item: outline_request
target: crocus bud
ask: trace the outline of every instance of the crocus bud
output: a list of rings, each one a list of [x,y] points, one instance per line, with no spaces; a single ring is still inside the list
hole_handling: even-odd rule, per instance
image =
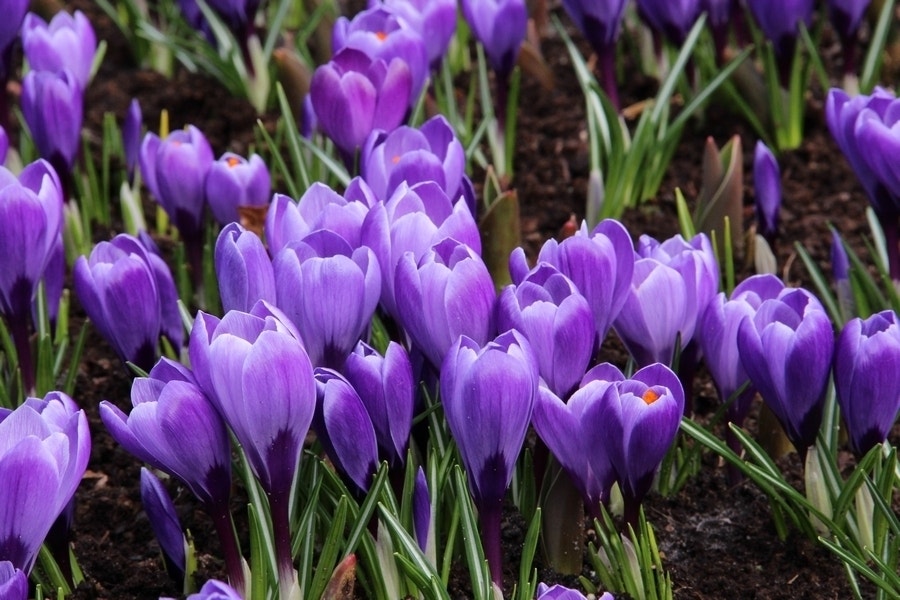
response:
[[[801,455],[813,444],[821,422],[825,392],[831,367],[834,339],[831,323],[822,305],[812,294],[801,288],[784,288],[776,298],[763,301],[754,315],[744,317],[739,325],[737,342],[742,364],[752,383],[785,429],[787,436]]]
[[[461,334],[469,337],[477,344],[487,343],[494,331],[494,314],[496,298],[494,284],[482,259],[468,246],[448,238],[432,247],[417,263],[409,251],[399,261],[395,273],[395,284],[398,318],[413,342],[435,367],[442,364],[446,353]]]
[[[361,156],[361,168],[362,176],[379,199],[388,199],[404,180],[411,187],[420,182],[432,181],[438,184],[454,203],[463,195],[462,184],[465,165],[465,153],[451,126],[443,116],[438,115],[425,122],[419,129],[403,126],[389,133],[381,131],[375,132],[368,138]]]
[[[587,301],[569,279],[548,263],[540,264],[517,285],[507,286],[501,294],[497,306],[497,329],[503,331],[515,328],[528,339],[537,357],[541,376],[551,391],[564,399],[583,376],[593,355],[595,335],[593,325],[593,316]]]
[[[0,597],[10,600],[27,600],[28,596],[28,579],[26,574],[22,570],[17,568],[10,561],[0,561]]]
[[[351,48],[362,52],[374,60],[382,60],[389,65],[394,59],[400,59],[408,66],[411,77],[410,102],[416,102],[424,86],[428,71],[428,57],[425,45],[424,36],[389,6],[381,3],[357,14],[352,20],[340,16],[335,22],[332,39],[333,51],[335,55],[345,48]]]
[[[900,409],[900,396],[895,392],[900,384],[900,372],[895,366],[900,363],[900,326],[896,313],[888,310],[875,314],[864,320],[859,318],[852,319],[844,327],[837,341],[834,357],[834,375],[835,389],[843,418],[847,425],[852,449],[860,457],[887,438]]]
[[[360,493],[364,494],[369,488],[378,464],[378,448],[374,426],[366,408],[353,386],[343,377],[332,369],[317,368],[315,372],[317,399],[316,412],[313,421],[313,427],[326,452],[339,471],[345,475]]]
[[[500,522],[503,499],[512,477],[515,462],[521,450],[530,421],[537,391],[539,378],[536,360],[528,343],[517,331],[511,330],[482,346],[465,335],[459,336],[449,349],[441,368],[441,397],[447,422],[458,446],[467,475],[470,489],[482,526],[483,545],[494,583],[502,587],[502,558],[500,544]]]
[[[133,98],[129,106],[122,129],[122,142],[124,154],[129,180],[132,181],[135,167],[137,165],[141,142],[142,124],[142,113],[140,104],[137,98]]]
[[[440,65],[456,30],[457,16],[457,0],[384,0],[383,4],[407,22],[423,38],[426,49],[428,61],[432,69],[437,69]],[[377,4],[377,0],[369,0],[369,8]]]
[[[249,311],[259,299],[274,303],[276,298],[275,278],[272,263],[262,242],[256,234],[245,229],[237,223],[231,222],[220,233],[215,246],[215,267],[222,306],[225,312],[232,310]]]
[[[669,0],[637,0],[637,5],[640,16],[656,33],[664,37],[674,45],[679,46],[683,44],[690,30],[700,15],[701,9],[700,0],[683,0],[674,2]]]
[[[66,69],[62,71],[29,71],[23,80],[21,102],[22,112],[40,155],[48,160],[59,173],[70,173],[81,145],[81,128],[83,120],[83,89],[71,71]]]
[[[427,556],[434,556],[433,551],[435,546],[431,496],[424,471],[420,465],[417,471],[414,485],[413,500],[413,519],[415,535],[420,548]]]
[[[172,578],[177,582],[183,581],[186,568],[186,540],[174,506],[168,492],[156,476],[146,468],[141,467],[141,501],[150,524],[162,551],[167,570]]]
[[[390,131],[401,124],[410,101],[413,82],[409,66],[401,59],[395,58],[388,62],[352,48],[346,48],[336,54],[330,62],[319,67],[314,72],[310,87],[311,102],[321,128],[349,160],[374,128]]]
[[[223,226],[233,222],[241,222],[239,207],[267,207],[271,198],[271,181],[268,169],[264,161],[255,153],[248,159],[227,151],[216,161],[212,163],[206,178],[205,191],[213,217]]]
[[[830,255],[832,268],[832,274],[836,295],[841,313],[845,320],[855,313],[855,302],[850,280],[850,261],[842,238],[836,229],[831,229],[832,239]]]
[[[73,269],[74,287],[86,312],[105,339],[111,344],[123,362],[130,361],[146,371],[154,365],[157,355],[157,345],[160,335],[165,334],[176,348],[180,348],[183,340],[182,328],[177,306],[177,294],[171,274],[164,262],[156,255],[148,252],[138,240],[126,234],[120,234],[110,242],[102,242],[95,246],[88,258],[82,256],[77,259]]]
[[[97,42],[95,33],[88,18],[80,10],[72,14],[60,9],[54,16],[49,24],[36,14],[30,12],[23,20],[21,33],[23,50],[31,70],[58,73],[66,69],[70,71],[82,90],[86,89],[90,81],[91,69],[97,49]]]
[[[483,45],[489,64],[502,80],[508,77],[516,63],[521,45],[525,38],[527,26],[527,9],[524,0],[461,0],[461,6],[463,15],[470,27],[475,38]]]
[[[415,386],[410,359],[405,349],[395,342],[390,341],[383,357],[364,342],[359,342],[353,352],[348,355],[342,370],[343,374],[359,395],[373,423],[381,457],[393,468],[405,463],[413,414]]]
[[[27,573],[31,571],[41,545],[55,520],[73,496],[87,466],[91,447],[87,418],[82,410],[70,412],[60,398],[49,400],[30,399],[7,415],[0,423],[0,481],[5,482],[0,491],[0,514],[15,517],[0,519],[0,555],[17,569]]]
[[[299,242],[293,242],[279,252],[273,262],[276,287],[276,304],[295,324],[303,337],[310,360],[317,366],[340,368],[368,326],[379,300],[381,288],[381,271],[377,260],[371,249],[364,247],[353,250],[342,237],[327,230],[320,230],[312,233]]]
[[[758,226],[758,232],[771,244],[777,234],[779,210],[782,202],[780,169],[776,160],[771,151],[762,141],[758,141],[755,148],[753,173],[754,185],[756,193],[756,214]]]
[[[146,133],[140,149],[140,164],[142,174],[149,189],[184,237],[195,239],[199,238],[202,225],[203,212],[206,202],[205,181],[213,162],[213,153],[208,141],[199,129],[191,125],[187,129],[171,132],[163,141],[154,133]]]

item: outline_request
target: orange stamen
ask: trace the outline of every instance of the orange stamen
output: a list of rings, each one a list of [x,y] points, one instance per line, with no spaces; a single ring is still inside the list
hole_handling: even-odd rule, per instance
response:
[[[642,396],[643,401],[648,405],[649,405],[656,401],[659,397],[659,395],[651,389],[647,389]]]
[[[384,41],[388,36],[387,32],[379,31],[375,33],[375,34],[379,41]]]
[[[228,157],[225,162],[226,162],[227,166],[231,167],[235,167],[239,165],[241,162],[238,158],[234,157]]]
[[[396,155],[391,158],[393,164],[398,164],[400,160],[401,157],[398,155]]]

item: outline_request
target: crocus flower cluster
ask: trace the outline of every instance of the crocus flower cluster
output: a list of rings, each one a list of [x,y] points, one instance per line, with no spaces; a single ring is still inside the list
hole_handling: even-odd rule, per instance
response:
[[[22,83],[22,112],[40,154],[50,162],[64,180],[68,180],[81,145],[81,129],[83,118],[84,95],[90,80],[92,66],[97,48],[96,35],[87,17],[78,10],[73,15],[60,10],[49,23],[31,12],[24,19],[21,34],[24,53],[30,67]]]

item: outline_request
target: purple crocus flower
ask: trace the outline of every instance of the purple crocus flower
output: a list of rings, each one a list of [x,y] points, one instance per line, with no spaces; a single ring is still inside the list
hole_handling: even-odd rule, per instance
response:
[[[298,242],[292,242],[278,253],[273,262],[276,286],[276,304],[292,321],[301,333],[310,359],[314,365],[339,368],[362,336],[377,306],[381,289],[381,271],[377,260],[371,249],[363,247],[354,250],[337,234],[320,229]]]
[[[157,355],[157,344],[161,334],[166,336],[175,348],[180,348],[183,341],[183,331],[177,304],[178,298],[171,272],[161,258],[150,252],[135,238],[126,234],[120,234],[111,241],[98,243],[87,258],[82,256],[77,259],[73,268],[74,287],[86,312],[105,339],[111,344],[123,362],[132,362],[146,371],[155,363]]]
[[[58,73],[68,69],[72,74],[80,89],[85,91],[90,81],[91,69],[97,49],[97,39],[89,19],[80,11],[71,14],[63,9],[55,14],[49,24],[33,12],[26,15],[22,24],[21,35],[24,54],[31,70]]]
[[[298,201],[281,194],[275,194],[266,216],[265,235],[270,251],[274,256],[290,242],[299,241],[314,231],[324,229],[331,231],[341,236],[354,249],[362,246],[361,233],[362,225],[371,205],[376,202],[374,195],[365,181],[356,176],[350,183],[343,196],[339,194],[323,183],[317,182],[312,184]]]
[[[437,69],[441,64],[456,30],[457,16],[457,0],[383,0],[383,4],[407,22],[423,38],[426,49],[428,61],[432,69]],[[375,7],[380,3],[376,0],[369,0],[369,8]]]
[[[758,141],[755,147],[753,170],[754,185],[756,193],[756,214],[758,226],[758,231],[771,245],[777,233],[779,212],[782,202],[781,175],[778,163],[773,153],[762,141]]]
[[[228,571],[233,583],[243,588],[243,570],[228,506],[231,482],[230,444],[225,424],[211,401],[200,387],[192,372],[179,363],[163,358],[150,370],[149,377],[134,379],[131,392],[132,411],[128,416],[110,401],[100,403],[100,416],[112,437],[132,455],[181,480],[202,504],[211,517],[223,546]]]
[[[742,364],[753,385],[782,424],[788,437],[803,457],[808,447],[813,444],[821,422],[824,396],[831,367],[834,339],[831,322],[820,302],[809,292],[801,288],[784,288],[776,298],[765,300],[753,315],[744,317],[739,325],[737,342]]]
[[[380,455],[394,468],[405,463],[414,408],[415,386],[411,362],[406,350],[396,342],[390,341],[383,357],[366,343],[360,342],[348,356],[342,370],[342,374],[358,393],[374,426]]]
[[[565,398],[583,376],[593,355],[595,336],[591,309],[587,301],[569,279],[549,263],[540,263],[517,285],[509,285],[502,291],[497,306],[497,328],[501,331],[516,329],[528,339],[537,357],[541,376],[549,389],[558,396]]]
[[[410,188],[403,182],[389,199],[372,207],[364,220],[361,235],[362,243],[372,248],[378,258],[383,273],[381,305],[390,315],[397,316],[394,279],[397,264],[406,252],[411,252],[416,262],[435,244],[447,238],[451,238],[467,245],[476,253],[481,253],[481,241],[476,222],[466,203],[459,201],[454,203],[435,182],[424,182]]]
[[[186,565],[186,543],[184,533],[170,496],[160,480],[147,468],[141,467],[141,501],[151,527],[162,551],[167,570],[172,578],[179,584],[184,580]]]
[[[424,123],[419,129],[403,126],[389,133],[381,131],[375,132],[368,138],[361,155],[361,174],[378,199],[388,199],[404,180],[410,187],[421,182],[432,181],[438,184],[454,203],[464,194],[462,188],[465,166],[465,152],[448,121],[442,115],[437,115]]]
[[[653,31],[670,41],[673,45],[678,46],[684,43],[687,35],[701,13],[700,0],[637,0],[637,8],[641,17]]]
[[[223,310],[227,312],[231,310],[249,311],[259,299],[274,303],[276,298],[275,278],[272,263],[262,242],[256,234],[247,230],[237,223],[232,222],[221,231],[215,245],[215,268]]]
[[[194,240],[199,243],[204,208],[206,204],[205,181],[213,162],[213,153],[208,141],[201,131],[190,124],[187,129],[174,131],[162,140],[153,132],[146,133],[140,149],[140,167],[147,186],[186,240]]]
[[[668,367],[657,363],[640,369],[631,378],[618,381],[607,387],[601,400],[587,408],[584,417],[590,422],[607,424],[606,434],[600,442],[605,446],[623,495],[626,521],[632,524],[637,522],[640,504],[652,484],[654,474],[676,436],[685,405],[685,396],[680,380]]]
[[[16,567],[10,562],[5,560],[0,562],[0,597],[9,600],[27,600],[28,596],[28,578],[24,571]]]
[[[482,258],[467,246],[449,238],[437,243],[417,262],[411,252],[406,252],[397,265],[394,282],[399,321],[415,345],[435,367],[442,364],[446,353],[461,334],[480,344],[487,343],[494,331],[494,317],[496,294],[493,282]]]
[[[521,45],[525,38],[527,26],[527,10],[524,0],[461,0],[461,7],[463,15],[470,27],[475,38],[483,45],[489,64],[501,80],[507,79],[516,63]]]
[[[743,317],[754,315],[764,301],[776,298],[785,286],[781,280],[770,274],[752,276],[737,285],[728,300],[724,293],[719,293],[708,305],[698,322],[696,336],[709,370],[712,375],[721,402],[733,401],[727,412],[729,421],[742,425],[756,391],[751,384],[739,397],[732,397],[748,380],[737,346],[738,330]]]
[[[18,39],[21,26],[29,7],[29,0],[11,0],[4,4],[4,18],[0,23],[0,80],[4,85],[12,72],[12,63],[14,42]],[[7,107],[5,97],[0,100],[0,125],[8,126],[6,111]]]
[[[810,27],[814,10],[814,0],[754,0],[746,4],[765,37],[772,43],[779,68],[782,86],[786,88],[798,36],[800,24]]]
[[[556,584],[549,588],[545,583],[538,584],[536,600],[586,600],[586,596],[579,591]],[[597,600],[614,600],[614,597],[608,591],[597,598]]]
[[[252,470],[268,497],[271,510],[281,593],[290,594],[297,584],[292,561],[289,514],[290,492],[316,405],[316,392],[311,362],[295,328],[281,311],[260,300],[249,313],[231,310],[222,319],[200,312],[195,320],[189,346],[190,359],[198,380],[240,443]]]
[[[351,160],[355,152],[374,129],[392,130],[401,124],[412,96],[413,81],[409,66],[401,59],[395,58],[388,62],[382,59],[369,57],[365,52],[348,47],[337,53],[330,62],[315,69],[310,86],[311,101],[320,127],[344,154],[345,160]]]
[[[835,388],[842,415],[847,424],[852,450],[860,457],[887,438],[900,410],[900,396],[896,392],[900,384],[900,370],[896,369],[900,361],[900,323],[895,312],[888,310],[873,315],[864,320],[859,318],[852,319],[843,328],[836,344],[834,356],[834,378]]]
[[[603,88],[615,107],[619,106],[618,91],[615,76],[616,43],[627,2],[626,0],[563,0],[563,7],[587,40],[598,59]]]
[[[205,194],[214,218],[223,226],[231,222],[241,222],[240,207],[266,207],[271,199],[271,178],[265,162],[255,153],[248,159],[227,151],[210,166],[205,183]]]
[[[414,485],[413,498],[413,523],[416,540],[421,550],[428,556],[434,556],[434,548],[435,548],[431,495],[423,468],[420,466],[417,471]]]
[[[441,368],[440,387],[445,417],[458,447],[468,477],[469,487],[481,522],[483,545],[494,583],[502,587],[502,559],[500,543],[500,523],[503,500],[512,477],[514,465],[521,449],[531,418],[538,387],[539,376],[536,360],[528,343],[518,332],[512,330],[483,345],[464,335],[460,336],[451,346]]]
[[[140,104],[137,98],[133,98],[129,106],[122,129],[122,142],[127,171],[128,171],[129,182],[133,181],[134,170],[137,164],[140,150],[142,129],[142,113]]]
[[[66,68],[62,71],[29,71],[25,76],[22,83],[21,107],[24,118],[40,155],[48,160],[60,175],[64,176],[71,172],[81,144],[81,128],[83,120],[83,89],[75,76]]]
[[[389,65],[394,59],[400,59],[408,66],[411,78],[410,102],[415,102],[423,89],[428,72],[429,61],[424,39],[429,33],[423,35],[389,6],[382,4],[373,7],[358,13],[352,20],[340,16],[334,23],[332,40],[333,51],[335,55],[345,48],[351,48],[362,52],[374,60],[382,60]]]
[[[87,418],[82,410],[72,411],[60,397],[47,400],[30,398],[0,421],[0,481],[5,482],[0,488],[0,514],[5,515],[0,521],[0,557],[12,564],[14,568],[29,574],[34,564],[41,545],[57,517],[68,504],[81,480],[87,466],[91,447]]]
[[[829,20],[840,38],[844,60],[843,69],[844,73],[854,73],[856,64],[856,50],[857,44],[856,35],[867,9],[870,4],[870,0],[828,0],[827,4],[828,8]]]
[[[0,126],[0,166],[5,165],[6,159],[8,153],[9,147],[9,137],[4,127]]]
[[[635,257],[631,236],[622,224],[612,219],[607,219],[598,224],[589,235],[585,223],[576,233],[560,242],[551,239],[544,243],[538,257],[538,262],[548,262],[573,281],[592,309],[597,337],[597,348],[604,341],[609,329],[623,307],[633,276]],[[528,272],[527,260],[523,250],[515,249],[510,257],[510,271],[514,283],[520,283]]]
[[[602,401],[607,387],[625,378],[621,372],[608,362],[595,367],[584,376],[577,390],[565,401],[542,385],[535,404],[532,422],[538,434],[568,474],[582,496],[592,516],[600,518],[599,504],[608,502],[610,490],[615,480],[615,472],[606,448],[596,441],[597,433],[607,424],[590,419],[586,416],[597,412],[592,406]]]
[[[352,385],[337,372],[326,368],[315,368],[317,399],[316,411],[313,421],[313,427],[326,452],[339,471],[353,484],[356,492],[362,495],[369,489],[373,477],[378,467],[378,447],[374,426],[365,405]]]
[[[218,580],[208,580],[197,593],[188,596],[186,600],[243,600],[243,596],[234,589],[234,588],[223,582]]]

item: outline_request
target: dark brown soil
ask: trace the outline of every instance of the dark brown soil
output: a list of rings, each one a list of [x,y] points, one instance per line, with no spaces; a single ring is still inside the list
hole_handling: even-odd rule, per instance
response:
[[[658,536],[666,567],[671,571],[677,599],[759,598],[842,598],[850,595],[841,564],[823,549],[793,534],[784,542],[776,536],[765,497],[749,484],[729,488],[723,468],[707,456],[701,473],[673,498],[651,497],[645,508]],[[112,442],[99,421],[97,405],[106,398],[127,410],[130,380],[106,344],[93,331],[78,378],[75,398],[90,415],[94,447],[88,472],[78,492],[74,550],[86,577],[75,598],[144,599],[179,595],[179,591],[167,578],[139,498],[139,463]],[[543,41],[543,53],[557,80],[551,92],[526,78],[523,83],[514,184],[522,204],[522,234],[525,245],[533,255],[545,239],[555,236],[572,215],[583,218],[588,166],[583,101],[561,41],[549,32]],[[168,109],[173,129],[191,123],[206,133],[217,155],[228,149],[243,153],[254,140],[255,114],[246,102],[233,98],[214,81],[180,70],[172,80],[134,67],[123,39],[90,0],[75,0],[69,4],[89,13],[100,36],[110,44],[106,60],[88,93],[87,127],[98,132],[104,112],[111,111],[121,119],[132,96],[140,97],[146,126],[156,130],[161,109]],[[826,224],[833,223],[856,248],[862,249],[867,201],[857,180],[823,124],[820,94],[811,98],[806,141],[800,149],[781,157],[784,196],[778,257],[790,283],[809,282],[803,266],[794,259],[793,241],[801,241],[821,267],[827,270],[830,241]],[[624,216],[632,235],[647,233],[664,238],[677,232],[673,190],[681,188],[688,199],[694,198],[700,186],[701,155],[707,135],[721,145],[735,132],[743,136],[747,225],[752,221],[752,154],[755,135],[733,115],[721,107],[708,109],[705,121],[689,126],[656,199]],[[210,524],[186,490],[172,486],[183,523],[194,535],[203,575],[222,577],[224,573]],[[519,555],[525,528],[512,519],[506,529],[509,556]],[[623,91],[626,102],[640,100],[652,89],[652,82],[630,81]],[[700,381],[700,405],[712,410],[711,385]],[[460,568],[455,577],[465,590],[465,573]],[[548,581],[557,579],[552,572],[542,571]]]

